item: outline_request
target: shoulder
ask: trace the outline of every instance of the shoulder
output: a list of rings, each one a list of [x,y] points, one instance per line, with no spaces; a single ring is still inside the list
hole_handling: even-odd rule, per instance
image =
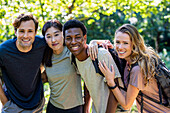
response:
[[[131,73],[141,73],[141,69],[140,69],[139,65],[137,65],[133,67],[131,71]]]
[[[34,44],[40,46],[46,46],[46,42],[44,37],[37,35],[36,34]]]
[[[103,48],[99,48],[98,50],[98,54],[101,55],[105,55],[110,54],[109,51]]]
[[[35,41],[40,41],[45,42],[45,38],[43,36],[37,35],[35,37]]]
[[[64,48],[64,49],[66,53],[70,55],[71,52],[70,51],[65,45]]]
[[[10,39],[5,41],[0,44],[0,47],[4,47],[5,46],[11,45],[11,43],[15,42],[13,41],[15,38],[14,39]]]
[[[129,83],[134,86],[140,90],[143,90],[145,87],[144,77],[139,66],[137,65],[138,66],[134,66],[131,71],[130,74],[130,79]]]
[[[113,59],[109,51],[103,48],[99,48],[98,51],[98,56],[99,60],[113,60]]]
[[[8,49],[12,47],[13,49],[14,43],[14,39],[10,39],[6,41],[5,41],[0,44],[0,50],[1,54],[3,50],[4,52],[7,48]]]
[[[137,78],[141,80],[143,79],[143,75],[140,67],[138,66],[140,65],[137,65],[133,67],[130,73],[132,79],[133,78]]]

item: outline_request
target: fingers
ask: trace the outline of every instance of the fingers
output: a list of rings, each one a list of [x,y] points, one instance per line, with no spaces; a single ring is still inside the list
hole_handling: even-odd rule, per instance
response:
[[[103,66],[99,60],[99,67],[101,71],[103,67]]]
[[[108,69],[108,68],[105,62],[103,60],[103,66],[107,71]]]
[[[97,59],[98,49],[98,45],[96,43],[95,47],[96,53],[96,57]]]
[[[99,66],[101,66],[101,68],[103,71],[107,71],[108,69],[108,68],[105,62],[103,60],[102,63],[99,61]]]
[[[102,63],[99,61],[99,68],[104,75],[105,75],[104,72],[105,70]]]
[[[90,57],[92,60],[96,60],[94,59],[97,58],[98,50],[98,45],[96,44],[92,44],[94,45],[90,45],[88,49],[88,55],[90,55]]]
[[[94,60],[92,51],[92,47],[90,46],[89,45],[87,51],[88,57],[89,55],[91,59]]]
[[[112,50],[113,46],[112,44],[109,40],[105,40],[107,41],[101,43],[100,45],[104,48],[108,50],[108,48],[111,48]]]
[[[94,45],[92,49],[93,51],[92,50],[94,60],[96,57],[97,59],[98,49],[98,45],[96,45],[98,44]]]
[[[103,43],[101,44],[100,45],[104,48],[105,48]]]
[[[90,58],[93,60],[95,60],[95,53],[92,46],[91,48],[90,46],[89,52]]]
[[[87,51],[88,57],[90,55],[89,52],[89,47],[88,45]]]
[[[113,75],[115,75],[114,66],[112,64],[111,67],[111,72],[114,73]]]

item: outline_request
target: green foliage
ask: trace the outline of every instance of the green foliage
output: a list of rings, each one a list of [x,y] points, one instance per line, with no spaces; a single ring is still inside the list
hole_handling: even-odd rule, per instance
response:
[[[49,99],[50,95],[50,88],[49,83],[45,83],[43,84],[44,88],[44,94],[45,100],[45,104],[43,108],[43,113],[46,113],[46,110]]]
[[[145,43],[153,47],[159,52],[161,57],[170,69],[169,62],[169,52],[166,53],[164,49],[165,47],[167,51],[170,51],[170,43],[167,42],[170,40],[170,0],[0,0],[0,43],[15,36],[14,30],[12,24],[14,20],[19,14],[29,12],[38,18],[39,24],[38,35],[41,35],[41,29],[46,21],[52,19],[58,19],[61,23],[65,23],[68,19],[77,19],[83,22],[86,26],[88,30],[87,38],[88,36],[88,42],[93,39],[108,39],[112,41],[114,38],[114,33],[116,29],[120,26],[125,23],[130,23],[136,26],[141,34],[145,39]]]
[[[162,52],[159,53],[159,55],[161,59],[166,65],[166,66],[170,71],[170,52],[166,52],[168,51],[164,48]]]

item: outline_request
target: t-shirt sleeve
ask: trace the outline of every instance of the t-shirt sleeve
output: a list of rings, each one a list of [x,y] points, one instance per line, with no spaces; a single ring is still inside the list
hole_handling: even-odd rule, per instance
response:
[[[133,67],[132,71],[130,73],[130,79],[129,84],[130,84],[139,89],[140,90],[144,89],[144,82],[143,75],[141,71],[139,66],[134,66],[136,67]]]
[[[102,52],[98,54],[100,55],[99,60],[102,61],[104,60],[108,68],[111,70],[111,65],[113,65],[115,72],[115,78],[121,77],[121,76],[117,67],[114,60],[113,59],[110,53],[106,50],[102,48],[101,47],[102,51]]]

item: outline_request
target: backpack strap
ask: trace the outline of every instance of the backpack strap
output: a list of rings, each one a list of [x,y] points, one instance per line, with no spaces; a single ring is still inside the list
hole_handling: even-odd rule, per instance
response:
[[[72,53],[71,55],[71,64],[74,64],[77,69],[77,65],[75,57]]]
[[[92,62],[94,66],[96,73],[98,73],[104,77],[104,76],[100,69],[99,70],[98,62],[98,58],[96,58],[94,62],[92,59]],[[71,64],[74,64],[77,69],[77,65],[75,57],[72,53],[71,55]]]
[[[92,60],[92,62],[94,66],[96,73],[98,73],[104,77],[104,76],[100,69],[99,70],[98,62],[98,58],[94,59],[96,60]]]
[[[162,101],[162,91],[161,86],[159,82],[157,82],[157,83],[159,90],[159,96],[160,102],[158,103],[162,105],[163,104]]]
[[[141,97],[141,101],[144,100],[142,98],[144,97],[158,104],[160,104],[160,101],[154,99],[144,94],[140,91],[139,94]],[[162,105],[167,106],[166,102],[165,104],[163,103],[162,103]],[[142,103],[141,102],[141,107],[142,107]]]
[[[143,113],[143,102],[144,98],[143,100],[144,93],[143,95],[142,91],[139,91],[139,95],[141,95],[141,113]],[[132,70],[132,68],[138,65],[137,61],[135,64],[132,64],[128,75],[128,84],[130,80],[130,73]],[[126,90],[127,92],[127,87]]]
[[[139,64],[137,63],[133,64],[132,63],[130,70],[128,74],[128,84],[130,80],[130,73],[133,67],[137,66]],[[124,75],[122,79],[124,86],[124,88],[120,87],[118,88],[120,88],[127,92],[127,87],[125,86],[124,79]]]
[[[144,101],[143,96],[144,94],[140,91],[139,90],[139,95],[141,95],[141,113],[143,113],[143,99]]]

